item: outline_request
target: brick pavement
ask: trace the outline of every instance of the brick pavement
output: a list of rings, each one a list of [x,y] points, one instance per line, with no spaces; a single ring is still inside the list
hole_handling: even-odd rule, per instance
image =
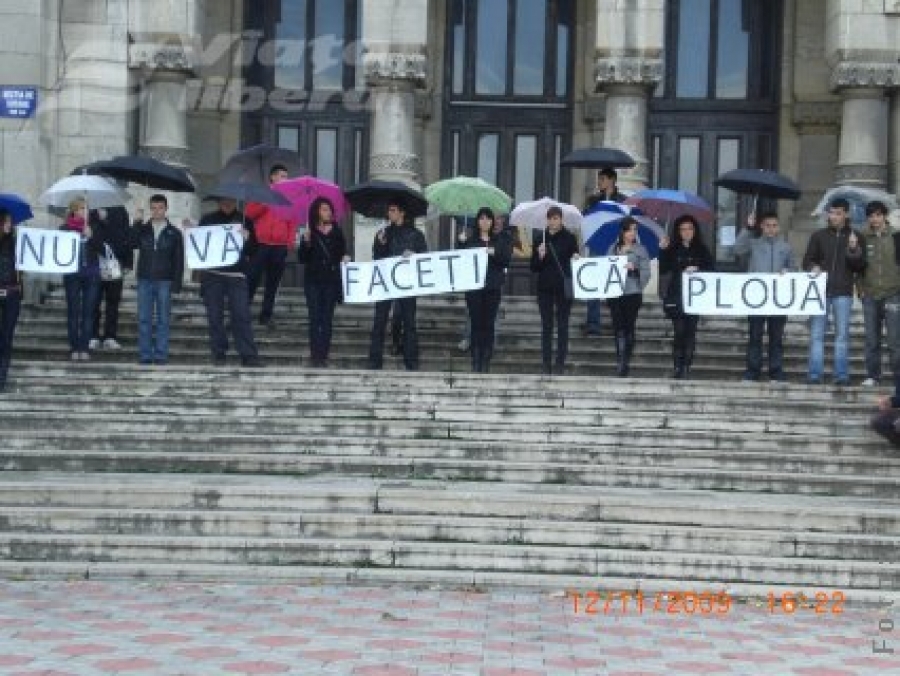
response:
[[[758,602],[736,603],[723,614],[670,614],[647,603],[641,614],[596,606],[597,614],[574,613],[571,597],[527,591],[479,591],[347,586],[272,586],[120,582],[22,582],[0,582],[0,673],[4,676],[89,676],[111,674],[210,676],[268,674],[375,676],[426,676],[444,674],[503,676],[690,674],[833,676],[900,674],[900,614],[895,607],[846,605],[842,614],[815,615],[811,608],[774,615]]]

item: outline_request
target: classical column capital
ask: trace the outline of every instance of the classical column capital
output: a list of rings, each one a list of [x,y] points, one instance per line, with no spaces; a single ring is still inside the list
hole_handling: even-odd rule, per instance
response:
[[[193,71],[196,65],[196,52],[193,38],[186,35],[167,33],[131,33],[128,55],[129,68],[142,69],[149,71],[170,71],[188,73]]]
[[[424,88],[427,79],[426,70],[427,57],[423,47],[411,47],[406,49],[392,48],[388,50],[366,48],[362,58],[362,66],[366,81],[369,86],[388,86],[406,83],[413,87]]]
[[[841,61],[832,68],[829,85],[832,91],[848,88],[870,88],[891,89],[900,86],[900,63],[879,62]]]
[[[420,163],[417,155],[406,153],[384,153],[370,155],[370,173],[374,176],[393,176],[414,177],[419,175],[419,171]]]
[[[840,164],[835,169],[835,184],[841,184],[862,185],[883,188],[887,185],[888,177],[888,167],[885,165],[869,164]]]
[[[613,85],[636,85],[649,88],[655,87],[662,80],[663,74],[663,63],[661,59],[638,56],[598,56],[595,63],[595,81],[597,90],[601,90]]]
[[[189,166],[189,151],[186,147],[164,146],[150,146],[142,145],[139,149],[139,154],[169,164],[186,167]]]

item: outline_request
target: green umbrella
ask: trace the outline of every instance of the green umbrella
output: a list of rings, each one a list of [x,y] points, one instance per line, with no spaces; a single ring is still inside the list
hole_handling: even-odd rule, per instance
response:
[[[458,176],[453,178],[439,181],[428,186],[424,193],[429,203],[437,208],[441,213],[446,215],[474,217],[480,208],[487,207],[493,210],[495,214],[509,213],[512,201],[511,197],[500,189],[479,178],[463,176]]]

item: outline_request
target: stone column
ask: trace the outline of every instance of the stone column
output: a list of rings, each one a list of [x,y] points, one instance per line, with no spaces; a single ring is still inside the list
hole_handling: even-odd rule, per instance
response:
[[[882,188],[887,187],[888,143],[888,102],[886,98],[887,91],[900,84],[900,65],[893,63],[865,63],[853,61],[839,61],[831,71],[831,88],[842,96],[842,110],[839,155],[834,181],[839,184],[854,184]]]
[[[889,139],[889,156],[890,160],[889,173],[889,186],[888,191],[896,195],[900,195],[900,88],[893,90],[891,94],[891,105]]]
[[[644,83],[615,81],[605,84],[606,106],[604,141],[604,146],[618,148],[626,151],[636,159],[637,163],[633,169],[620,170],[619,184],[626,189],[639,189],[647,186],[649,181],[649,162],[646,144],[648,99],[650,91],[655,84],[651,77]],[[658,66],[661,72],[661,62]]]

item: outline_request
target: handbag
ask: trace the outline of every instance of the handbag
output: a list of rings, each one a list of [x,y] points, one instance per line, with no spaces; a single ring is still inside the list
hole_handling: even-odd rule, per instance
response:
[[[99,260],[100,276],[103,281],[114,281],[122,279],[123,274],[121,265],[110,246],[104,243],[105,251],[105,255],[99,256]]]
[[[554,259],[563,279],[563,289],[565,298],[570,299],[574,299],[574,290],[572,278],[565,275],[563,269],[555,251],[553,244],[548,242],[548,244]]]

